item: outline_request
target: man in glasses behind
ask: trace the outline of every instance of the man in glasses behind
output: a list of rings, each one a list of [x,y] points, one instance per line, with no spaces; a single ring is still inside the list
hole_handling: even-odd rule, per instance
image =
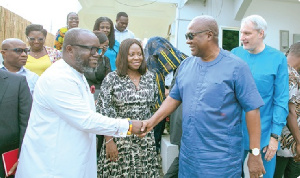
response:
[[[253,149],[248,162],[250,172],[252,177],[257,177],[262,174],[265,173],[261,157],[259,156],[260,140],[260,113],[259,108],[264,104],[260,96],[249,68],[247,64],[240,59],[229,52],[219,48],[218,41],[218,26],[216,20],[210,16],[198,16],[191,21],[187,28],[186,41],[190,48],[192,56],[184,60],[179,67],[175,83],[169,95],[164,101],[157,112],[148,120],[144,121],[144,126],[149,130],[172,112],[182,103],[183,112],[182,125],[182,134],[179,161],[179,177],[204,177],[209,178],[222,177],[226,178],[241,177],[242,167],[242,123],[241,118],[243,110],[245,111],[250,139],[250,148]]]
[[[36,83],[39,77],[38,75],[23,66],[27,63],[29,49],[25,47],[27,46],[26,45],[22,40],[14,38],[9,38],[11,39],[7,39],[2,42],[2,48],[1,52],[3,57],[4,62],[0,64],[0,69],[7,70],[7,71],[19,74],[26,76],[26,77],[31,94],[33,94],[33,91]]]
[[[16,178],[47,177],[78,178],[97,178],[96,153],[96,134],[107,135],[117,137],[124,137],[128,135],[140,133],[142,125],[141,121],[126,119],[115,119],[104,116],[96,112],[94,97],[83,74],[89,65],[89,61],[97,58],[100,45],[99,41],[95,35],[90,31],[78,28],[74,28],[67,31],[64,39],[63,48],[63,59],[56,62],[50,67],[44,73],[39,79],[35,87],[33,104],[27,129],[25,134],[16,175]]]
[[[104,78],[111,70],[110,61],[108,57],[104,56],[104,52],[105,53],[109,43],[107,36],[102,32],[98,31],[94,31],[94,33],[97,37],[100,43],[100,49],[99,49],[97,58],[94,59],[96,60],[90,60],[89,63],[89,69],[87,69],[84,73],[85,76],[90,87],[94,86],[95,90],[94,95],[94,99],[96,100],[100,91],[100,87]]]

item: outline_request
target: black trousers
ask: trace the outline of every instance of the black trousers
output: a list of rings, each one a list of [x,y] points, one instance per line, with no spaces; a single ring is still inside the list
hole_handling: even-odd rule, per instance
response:
[[[160,152],[161,138],[165,128],[165,119],[163,120],[158,124],[154,127],[154,133],[156,148],[157,153],[159,153]]]
[[[293,158],[291,157],[285,157],[277,156],[276,159],[276,166],[274,176],[274,178],[282,178],[283,174],[284,176],[284,178],[296,178],[300,176],[300,162],[295,162]]]

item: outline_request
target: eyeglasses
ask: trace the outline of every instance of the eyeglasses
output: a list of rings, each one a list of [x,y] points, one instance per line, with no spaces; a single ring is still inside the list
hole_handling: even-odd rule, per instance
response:
[[[39,42],[43,42],[45,38],[39,38],[27,37],[30,42],[33,42],[37,40]]]
[[[104,47],[100,48],[99,47],[98,54],[102,54],[101,53],[106,51],[107,50],[107,46],[102,46]]]
[[[20,48],[14,48],[12,49],[2,49],[5,50],[13,51],[19,55],[21,55],[24,51],[26,55],[27,55],[30,50],[27,48],[24,49]]]
[[[77,17],[71,17],[70,16],[69,21],[74,21],[72,20],[77,21],[80,19]]]
[[[101,48],[92,46],[88,46],[76,44],[74,44],[70,46],[77,46],[83,48],[85,48],[90,50],[90,54],[93,55],[95,55],[99,50],[103,50]]]
[[[190,39],[188,40],[193,40],[193,39],[197,33],[198,34],[208,31],[211,31],[210,30],[206,30],[202,31],[193,33],[189,33],[185,34],[185,36],[186,40]]]

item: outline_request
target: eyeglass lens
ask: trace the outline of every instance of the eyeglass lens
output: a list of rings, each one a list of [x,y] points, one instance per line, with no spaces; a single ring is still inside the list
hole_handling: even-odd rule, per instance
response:
[[[99,47],[98,54],[101,54],[102,53],[102,49],[100,48]]]
[[[189,33],[185,34],[186,41],[188,38],[189,40],[193,40],[193,39],[195,35],[191,33]]]
[[[13,51],[18,54],[21,55],[24,51],[26,55],[28,54],[29,50],[28,48],[23,49],[21,48],[15,48],[13,49],[5,49],[3,50],[8,50]]]
[[[32,42],[37,40],[38,41],[40,42],[44,40],[44,38],[39,38],[35,39],[37,38],[32,38],[28,37],[29,41],[33,41]]]

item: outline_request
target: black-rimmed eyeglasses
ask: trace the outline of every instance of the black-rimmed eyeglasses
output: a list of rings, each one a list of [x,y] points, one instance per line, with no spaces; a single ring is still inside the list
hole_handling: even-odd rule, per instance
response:
[[[24,51],[26,55],[27,55],[30,50],[27,48],[22,49],[24,48],[14,48],[12,49],[2,49],[5,50],[13,51],[19,55],[21,55]]]
[[[39,42],[43,42],[45,38],[39,38],[27,37],[30,42],[33,42],[37,40]]]
[[[193,40],[193,39],[197,33],[198,34],[209,31],[211,30],[205,30],[203,31],[192,33],[186,33],[185,36],[186,40],[190,39],[188,40]]]
[[[95,55],[99,50],[100,49],[102,48],[91,46],[81,45],[77,44],[73,44],[70,46],[77,46],[82,48],[89,49],[90,50],[90,54],[93,55]]]

